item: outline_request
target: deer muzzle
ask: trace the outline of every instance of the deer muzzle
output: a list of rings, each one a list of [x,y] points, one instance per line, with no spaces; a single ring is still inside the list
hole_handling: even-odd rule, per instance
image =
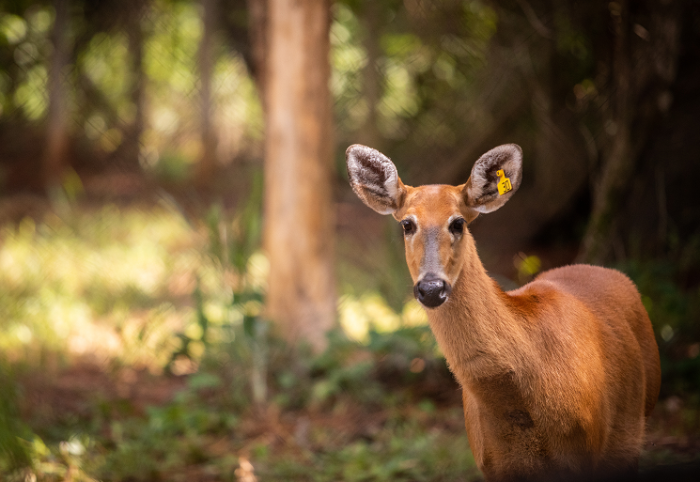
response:
[[[450,284],[434,275],[428,274],[414,286],[414,295],[419,302],[428,308],[435,308],[443,304],[448,298],[451,292],[451,288]]]

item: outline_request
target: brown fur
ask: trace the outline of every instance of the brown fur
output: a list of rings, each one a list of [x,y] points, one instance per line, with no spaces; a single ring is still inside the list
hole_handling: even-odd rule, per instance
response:
[[[644,436],[645,415],[650,414],[659,391],[660,373],[658,353],[651,325],[636,288],[623,273],[599,267],[576,265],[548,271],[518,290],[506,293],[487,275],[477,255],[475,243],[467,230],[460,241],[451,243],[445,228],[439,254],[454,289],[445,304],[427,311],[432,330],[454,374],[462,386],[466,428],[476,461],[488,480],[538,479],[607,474],[612,471],[634,471]],[[453,212],[461,212],[467,220],[475,218],[460,196],[461,187],[429,186],[409,188],[406,201],[394,217],[414,216],[422,230],[444,225]],[[419,235],[406,241],[406,258],[415,282],[423,253]]]
[[[446,300],[427,311],[430,325],[454,375],[462,386],[466,430],[477,465],[489,481],[586,479],[604,477],[613,480],[634,475],[644,437],[645,419],[654,407],[660,388],[659,354],[651,324],[634,284],[623,274],[615,270],[583,265],[568,266],[545,272],[524,287],[505,293],[487,274],[477,254],[475,243],[466,227],[462,233],[449,229],[454,219],[463,218],[468,224],[480,214],[500,208],[514,193],[520,183],[522,150],[512,143],[491,150],[476,162],[470,179],[462,186],[429,185],[415,188],[403,185],[391,160],[374,149],[356,145],[348,148],[348,171],[353,188],[369,207],[412,226],[405,238],[407,264],[415,285],[425,279],[441,279],[451,290]],[[502,196],[496,195],[496,169],[503,169],[513,180],[513,190]]]

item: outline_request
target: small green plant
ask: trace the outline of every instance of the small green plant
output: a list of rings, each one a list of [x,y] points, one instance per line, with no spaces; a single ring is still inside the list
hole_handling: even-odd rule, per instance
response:
[[[261,233],[262,173],[258,172],[253,175],[250,192],[246,202],[230,217],[220,204],[214,204],[204,218],[208,236],[208,252],[219,272],[218,278],[224,281],[225,295],[230,299],[221,306],[227,314],[220,329],[228,332],[228,339],[235,340],[235,347],[229,346],[231,357],[250,367],[251,400],[259,405],[267,401],[268,323],[261,315],[264,301],[265,269],[259,266],[265,264],[263,257],[258,253]],[[207,314],[200,281],[193,293],[197,327],[194,336],[186,331],[178,333],[182,347],[172,355],[168,368],[171,372],[176,363],[183,358],[198,362],[203,350],[221,349],[212,347],[216,341],[209,335],[211,323]],[[198,347],[193,354],[192,347]]]
[[[700,326],[697,322],[700,318],[700,293],[697,286],[684,286],[684,263],[674,263],[668,260],[651,260],[647,261],[630,261],[619,267],[629,275],[636,284],[642,296],[642,300],[653,324],[657,336],[661,357],[663,388],[664,392],[683,393],[697,393],[700,386]]]
[[[514,257],[513,263],[517,271],[518,280],[521,285],[527,283],[533,279],[535,275],[541,271],[541,261],[539,257],[535,255],[527,255],[521,252]]]
[[[30,435],[29,430],[20,420],[17,408],[17,386],[9,366],[4,361],[0,361],[0,384],[3,388],[0,392],[0,473],[9,473],[31,466],[31,456],[22,440]]]

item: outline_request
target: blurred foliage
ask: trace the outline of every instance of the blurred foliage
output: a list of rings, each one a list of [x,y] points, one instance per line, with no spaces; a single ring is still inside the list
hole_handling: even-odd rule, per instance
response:
[[[200,149],[199,124],[197,48],[202,29],[196,2],[156,1],[144,3],[145,14],[135,1],[121,7],[118,2],[72,2],[70,30],[64,33],[70,39],[71,55],[70,73],[65,74],[72,93],[68,102],[68,115],[71,121],[70,135],[79,139],[81,145],[90,147],[91,163],[97,166],[120,155],[119,147],[128,141],[128,130],[134,121],[136,109],[133,103],[133,61],[128,36],[129,29],[141,28],[146,32],[143,58],[144,94],[148,99],[146,126],[139,139],[139,164],[145,171],[163,179],[180,181],[188,178]],[[49,38],[54,15],[52,4],[40,3],[23,5],[11,1],[13,13],[0,10],[0,125],[22,125],[27,122],[41,124],[47,112],[47,67],[52,49]],[[254,85],[241,55],[224,47],[220,38],[217,44],[212,86],[215,124],[218,130],[220,160],[227,164],[238,154],[259,152],[262,129],[262,114]]]
[[[0,386],[4,387],[0,395],[0,470],[6,472],[13,471],[27,467],[32,463],[31,455],[27,449],[21,442],[19,437],[27,437],[31,433],[24,425],[19,417],[17,406],[17,386],[11,370],[4,360],[0,365]]]
[[[541,271],[541,259],[535,255],[527,255],[521,252],[514,259],[514,264],[517,271],[518,280],[520,284],[524,284],[532,280],[535,275]]]
[[[642,299],[656,332],[661,356],[662,365],[663,395],[674,394],[678,395],[697,394],[700,386],[700,305],[700,289],[692,284],[688,285],[683,281],[689,274],[683,263],[676,263],[666,260],[650,260],[648,261],[630,261],[621,267],[637,285],[642,295]]]
[[[337,255],[337,270],[342,292],[347,295],[340,300],[340,319],[345,329],[353,333],[351,336],[361,338],[366,330],[367,321],[360,321],[354,328],[345,323],[348,315],[354,316],[346,310],[352,308],[352,300],[364,296],[373,297],[377,295],[384,299],[379,303],[386,303],[391,310],[401,312],[407,307],[413,306],[412,285],[404,253],[403,235],[394,218],[388,218],[383,221],[380,237],[374,239],[362,237],[356,237],[341,231],[338,238]],[[352,231],[359,231],[360,227],[352,225]],[[424,316],[421,312],[417,313],[413,312],[416,316]],[[360,315],[363,319],[367,317]]]
[[[112,205],[90,212],[70,212],[66,219],[49,214],[42,223],[27,217],[17,225],[6,225],[1,233],[2,247],[0,254],[2,295],[2,334],[0,345],[6,355],[24,358],[33,363],[41,363],[43,350],[56,350],[77,353],[92,351],[98,342],[105,357],[119,350],[126,363],[163,359],[171,344],[166,333],[174,323],[181,323],[191,309],[177,306],[179,296],[189,295],[189,277],[201,256],[194,245],[181,246],[188,227],[181,218],[163,209],[148,213],[137,210],[124,211]],[[101,323],[115,329],[102,330]]]
[[[449,2],[442,12],[433,11],[434,17],[418,3],[407,5],[395,1],[378,2],[371,8],[364,2],[335,2],[333,9],[334,22],[331,31],[332,54],[331,63],[333,68],[331,86],[336,102],[337,119],[340,132],[346,137],[351,133],[356,136],[365,129],[376,131],[375,138],[381,148],[404,144],[404,150],[410,146],[434,146],[438,148],[455,145],[461,134],[466,116],[474,107],[473,100],[479,96],[477,80],[485,65],[489,43],[496,31],[498,20],[493,8],[481,1]],[[378,89],[379,95],[374,99],[366,97],[368,89]],[[371,78],[367,77],[367,70],[377,71]],[[376,58],[372,58],[370,50],[376,50]],[[370,113],[376,110],[376,120]],[[396,160],[402,168],[402,158]]]

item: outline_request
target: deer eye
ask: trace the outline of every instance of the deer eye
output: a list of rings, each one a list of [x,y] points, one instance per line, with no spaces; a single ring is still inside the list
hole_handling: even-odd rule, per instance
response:
[[[404,235],[407,236],[413,234],[416,230],[416,226],[414,222],[410,219],[406,219],[400,222],[401,226],[402,226]]]
[[[451,222],[448,228],[451,234],[455,235],[459,235],[463,234],[464,228],[466,221],[462,218],[457,218]]]

